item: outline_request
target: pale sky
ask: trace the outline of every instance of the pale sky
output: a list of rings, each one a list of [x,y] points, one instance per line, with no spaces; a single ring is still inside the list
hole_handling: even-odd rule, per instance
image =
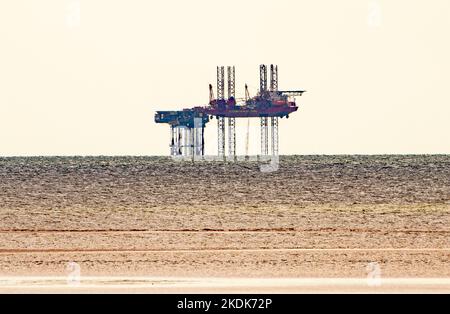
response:
[[[450,0],[417,1],[405,0],[226,0],[154,1],[144,0],[15,0],[0,2],[0,155],[169,155],[169,127],[153,122],[155,110],[179,109],[208,103],[208,83],[215,83],[216,65],[236,65],[237,95],[243,96],[245,82],[249,84],[251,93],[256,93],[259,77],[259,63],[279,64],[279,89],[307,89],[307,93],[297,99],[300,109],[288,119],[280,120],[280,154],[331,154],[450,153]],[[207,125],[206,149],[209,154],[216,154],[216,119]],[[238,119],[238,149],[243,146],[247,121]],[[257,152],[259,133],[255,119],[251,131],[252,149]]]

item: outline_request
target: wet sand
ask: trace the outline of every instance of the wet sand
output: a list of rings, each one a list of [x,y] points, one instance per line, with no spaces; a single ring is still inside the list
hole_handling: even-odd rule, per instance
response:
[[[169,293],[173,294],[186,293],[218,293],[222,294],[237,293],[323,293],[448,293],[450,278],[384,278],[375,284],[364,278],[243,278],[239,277],[227,278],[193,277],[186,278],[170,277],[85,277],[79,282],[68,282],[65,277],[16,277],[0,277],[0,293],[17,293],[21,292],[32,293],[121,293]]]
[[[394,156],[388,157],[328,156],[323,157],[294,157],[282,159],[280,170],[274,173],[262,173],[252,164],[230,165],[177,163],[157,158],[51,159],[0,160],[0,291],[13,292],[27,291],[36,292],[118,292],[288,292],[450,292],[450,156]],[[76,287],[67,284],[64,279],[71,273],[67,266],[71,261],[80,265],[81,285]],[[383,284],[375,288],[365,282],[370,274],[369,263],[377,263]],[[18,279],[39,276],[33,283]],[[60,279],[43,280],[41,276],[56,276]]]

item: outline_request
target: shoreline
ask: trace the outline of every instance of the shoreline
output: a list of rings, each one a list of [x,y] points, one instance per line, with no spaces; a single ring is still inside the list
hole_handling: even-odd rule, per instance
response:
[[[261,278],[177,277],[110,276],[82,276],[76,282],[65,276],[9,276],[0,278],[0,293],[174,293],[257,293],[330,293],[447,293],[450,289],[450,277],[440,278],[299,278]]]

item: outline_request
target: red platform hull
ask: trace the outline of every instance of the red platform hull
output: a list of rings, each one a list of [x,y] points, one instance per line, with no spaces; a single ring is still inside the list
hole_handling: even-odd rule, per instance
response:
[[[272,117],[283,117],[289,115],[289,114],[298,110],[298,107],[295,105],[277,105],[264,108],[250,108],[246,106],[230,108],[221,110],[217,108],[194,108],[201,112],[207,114],[211,116],[234,117],[234,118],[257,117],[261,117],[265,116]]]

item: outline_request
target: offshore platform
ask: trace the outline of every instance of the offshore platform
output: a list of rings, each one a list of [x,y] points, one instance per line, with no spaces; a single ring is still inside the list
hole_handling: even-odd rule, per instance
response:
[[[270,65],[270,82],[268,86],[267,73],[268,67],[260,64],[260,82],[259,91],[256,96],[250,97],[247,84],[245,87],[245,98],[237,99],[235,93],[235,66],[227,66],[227,95],[225,95],[225,66],[217,67],[217,97],[214,96],[213,85],[209,84],[209,103],[205,106],[198,106],[177,111],[157,111],[155,115],[155,123],[168,123],[170,127],[170,156],[201,157],[205,155],[205,143],[204,132],[206,125],[215,116],[217,120],[218,144],[218,158],[225,160],[228,155],[228,160],[236,160],[236,118],[259,118],[261,131],[261,156],[279,156],[279,137],[278,132],[279,118],[289,118],[289,114],[297,111],[298,107],[295,100],[295,96],[300,96],[306,91],[302,90],[293,90],[287,91],[278,89],[278,66]],[[226,154],[226,120],[228,127],[228,150]],[[246,155],[248,155],[248,129],[247,131]],[[270,154],[269,151],[269,124],[270,128]]]

